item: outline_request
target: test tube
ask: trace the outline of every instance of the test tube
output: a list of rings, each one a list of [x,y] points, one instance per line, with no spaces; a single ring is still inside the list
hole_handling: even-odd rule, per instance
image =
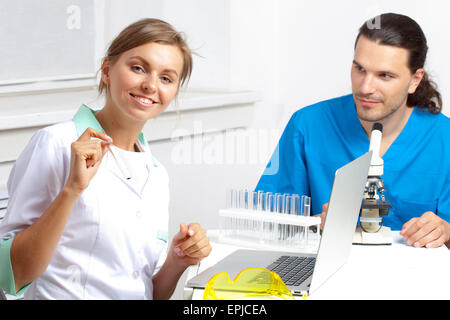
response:
[[[284,210],[283,214],[288,214],[290,213],[291,195],[287,193],[285,193],[284,195],[283,193],[284,203]],[[282,227],[282,238],[284,241],[285,246],[287,243],[286,239],[287,240],[289,236],[289,225],[285,224],[283,224]]]
[[[245,201],[247,190],[239,190],[238,195],[238,208],[241,209],[246,209],[246,199]]]
[[[311,202],[311,198],[305,195],[303,195],[301,201],[302,199],[302,215],[306,216],[310,216]]]
[[[246,189],[244,193],[244,209],[249,209],[249,205],[250,191]]]
[[[275,195],[271,193],[268,193],[266,206],[268,212],[275,215],[276,210],[276,206],[275,208],[276,203],[275,199]],[[268,221],[266,231],[266,241],[272,241],[274,237],[273,233],[274,233],[275,228],[274,227],[274,222],[272,221]]]
[[[264,196],[264,192],[261,190],[259,190],[257,194],[257,210],[263,210]]]
[[[267,191],[266,196],[265,210],[269,212],[273,212],[274,211],[273,208],[274,202],[273,204],[274,195],[270,192],[268,192]]]
[[[291,209],[290,214],[295,215],[300,215],[300,196],[297,194],[293,194],[291,200]],[[299,231],[299,226],[293,225],[292,226],[291,230],[292,228],[291,240],[292,244],[294,244],[298,236],[300,229]]]
[[[276,193],[278,194],[275,194],[276,200],[275,198],[276,204],[276,212],[280,213],[284,213],[284,197],[280,193]]]
[[[290,199],[290,195],[288,193],[284,193],[286,194],[283,194],[284,207],[283,213],[288,214],[289,212],[289,208],[290,202],[289,204]]]
[[[293,215],[300,215],[300,199],[299,195],[295,194],[290,197],[290,214]],[[290,228],[290,240],[292,246],[298,239],[300,235],[301,230],[302,226],[291,225]]]
[[[253,211],[253,210],[257,210],[258,192],[256,191],[250,191],[248,195],[248,210]],[[246,221],[247,233],[248,236],[254,237],[253,226],[253,222],[251,221]]]
[[[284,213],[284,198],[282,194],[277,192],[274,196],[275,204],[275,212],[280,214]],[[275,229],[274,236],[274,242],[279,242],[282,238],[282,225],[277,223],[274,227]]]
[[[261,211],[265,209],[264,208],[265,194],[263,192],[259,191],[258,194],[257,206],[257,210]]]
[[[294,212],[294,208],[292,208],[293,202],[293,198],[294,196],[289,194],[285,194],[286,200],[285,214],[291,214]],[[289,245],[290,245],[290,241],[293,234],[293,226],[289,224],[286,224],[285,227],[285,234],[286,244]]]
[[[262,242],[266,241],[268,237],[268,233],[270,232],[270,222],[266,220],[264,220],[260,222],[260,238]],[[267,192],[262,194],[262,210],[266,213],[270,213],[271,211],[271,198],[272,194],[271,192]]]
[[[256,191],[252,191],[254,192],[251,192],[250,206],[251,210],[257,210],[258,198],[258,192]]]
[[[289,213],[293,215],[299,215],[300,213],[300,199],[299,195],[292,195],[290,198],[290,204]]]
[[[308,217],[310,216],[311,203],[311,199],[309,196],[303,195],[302,198],[302,205],[301,207],[303,216]],[[303,227],[301,235],[301,239],[305,247],[306,246],[308,245],[308,241],[309,227]]]
[[[291,198],[291,196],[285,194],[284,197],[285,204],[285,208],[284,213],[286,214],[290,214]]]
[[[237,208],[238,204],[237,195],[238,194],[236,189],[229,189],[227,192],[226,207],[229,208]]]

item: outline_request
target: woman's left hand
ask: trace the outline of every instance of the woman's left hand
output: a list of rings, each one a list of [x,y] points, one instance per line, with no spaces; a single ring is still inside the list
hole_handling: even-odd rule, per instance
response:
[[[201,260],[209,255],[212,249],[210,244],[209,239],[206,235],[206,231],[197,223],[192,223],[188,225],[181,223],[180,226],[180,230],[174,237],[171,246],[171,250],[179,261],[183,263],[185,267],[199,263]]]

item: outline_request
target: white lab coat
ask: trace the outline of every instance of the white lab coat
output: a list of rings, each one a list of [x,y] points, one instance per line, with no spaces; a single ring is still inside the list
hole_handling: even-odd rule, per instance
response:
[[[152,299],[153,288],[151,278],[155,271],[164,262],[167,245],[168,211],[169,194],[168,175],[163,166],[153,158],[147,145],[142,145],[148,156],[147,170],[148,177],[142,190],[135,190],[123,176],[110,152],[106,153],[97,173],[77,201],[55,251],[54,255],[46,271],[28,287],[24,295],[24,299]],[[7,213],[0,227],[0,238],[10,238],[36,221],[47,208],[64,186],[69,174],[71,143],[78,138],[77,130],[73,120],[39,130],[32,138],[12,169],[8,183],[9,200]],[[160,236],[165,234],[165,240]]]

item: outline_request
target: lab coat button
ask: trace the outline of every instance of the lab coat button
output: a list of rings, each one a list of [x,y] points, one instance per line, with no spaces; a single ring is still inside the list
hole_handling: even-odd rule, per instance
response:
[[[133,279],[137,279],[138,278],[140,273],[139,272],[137,269],[136,272],[135,270],[132,274],[132,277]]]
[[[136,213],[136,217],[139,219],[143,218],[142,217],[142,212],[141,211],[137,211]]]

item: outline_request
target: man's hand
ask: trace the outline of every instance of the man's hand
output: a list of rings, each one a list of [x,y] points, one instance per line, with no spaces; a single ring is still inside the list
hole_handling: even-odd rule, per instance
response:
[[[327,213],[328,207],[328,203],[324,203],[326,204],[323,204],[322,209],[322,213],[315,216],[319,216],[321,219],[321,223],[320,228],[322,231],[324,224]]]
[[[411,220],[404,224],[400,233],[408,244],[418,248],[422,247],[431,248],[435,248],[445,244],[448,246],[450,245],[450,224],[442,219],[432,212],[428,211],[418,218],[412,218]]]

